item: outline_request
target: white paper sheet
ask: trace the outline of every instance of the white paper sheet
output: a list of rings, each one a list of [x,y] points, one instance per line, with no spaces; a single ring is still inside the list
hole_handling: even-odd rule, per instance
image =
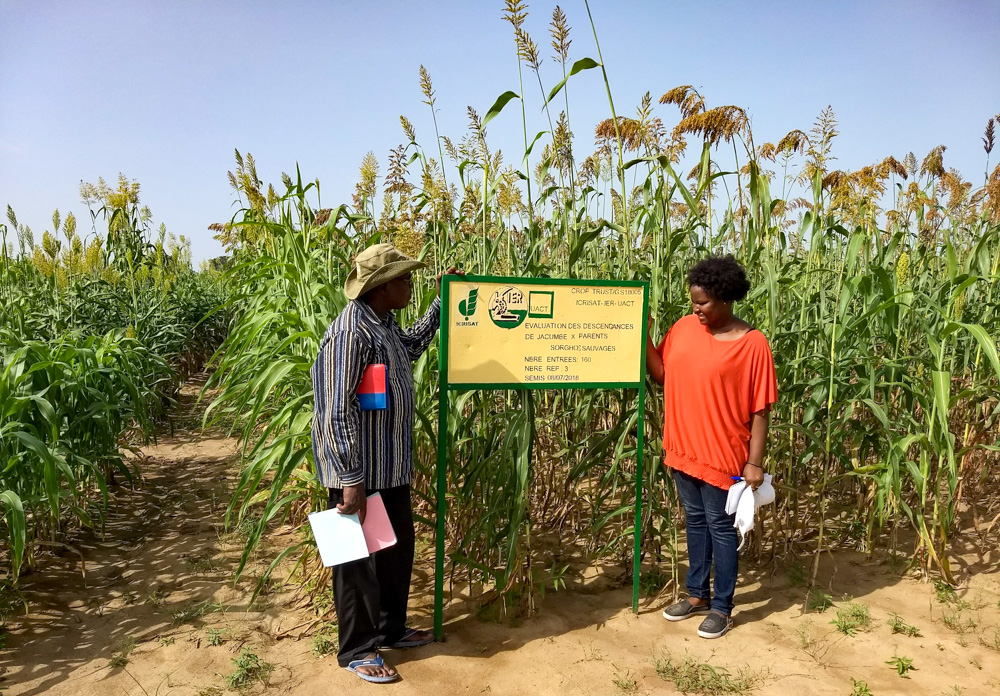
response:
[[[357,514],[345,515],[332,508],[324,511],[313,513],[308,516],[315,540],[324,566],[333,566],[364,558],[369,556],[368,546]]]

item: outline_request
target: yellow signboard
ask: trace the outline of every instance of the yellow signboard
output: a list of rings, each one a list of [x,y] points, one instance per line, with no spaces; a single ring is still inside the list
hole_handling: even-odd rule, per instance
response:
[[[468,276],[460,279],[450,278],[447,286],[444,330],[447,382],[452,385],[547,387],[637,386],[642,381],[647,299],[647,285],[640,282],[478,277]]]

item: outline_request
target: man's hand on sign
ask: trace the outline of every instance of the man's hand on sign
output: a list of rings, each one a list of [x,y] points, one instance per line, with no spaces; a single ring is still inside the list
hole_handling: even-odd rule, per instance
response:
[[[343,514],[352,514],[357,513],[359,516],[359,520],[363,525],[366,515],[366,508],[367,500],[364,483],[360,483],[352,486],[345,486],[343,489],[343,496],[344,502],[336,506],[338,511]]]
[[[440,296],[441,284],[441,280],[443,275],[455,275],[464,276],[466,272],[454,266],[450,266],[444,273],[437,275],[437,282],[438,292]]]

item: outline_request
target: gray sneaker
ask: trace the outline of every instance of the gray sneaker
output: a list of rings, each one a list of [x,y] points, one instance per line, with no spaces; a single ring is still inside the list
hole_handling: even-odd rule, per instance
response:
[[[704,604],[695,606],[690,602],[688,598],[682,600],[667,607],[662,613],[663,617],[670,621],[680,621],[696,615],[704,615],[710,612],[710,605]]]
[[[701,623],[698,630],[698,635],[703,638],[712,639],[721,637],[733,627],[733,622],[731,617],[722,614],[712,610]]]

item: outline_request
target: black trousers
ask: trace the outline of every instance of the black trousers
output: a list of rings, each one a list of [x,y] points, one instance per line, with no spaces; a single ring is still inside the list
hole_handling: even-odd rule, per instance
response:
[[[395,545],[377,552],[365,559],[333,566],[333,580],[334,600],[338,623],[339,644],[338,663],[345,668],[351,661],[365,658],[380,646],[391,645],[402,637],[406,628],[407,608],[414,557],[415,540],[410,485],[379,490],[397,540]],[[343,490],[330,488],[329,504],[331,508],[343,501]],[[369,495],[377,491],[365,491]]]

